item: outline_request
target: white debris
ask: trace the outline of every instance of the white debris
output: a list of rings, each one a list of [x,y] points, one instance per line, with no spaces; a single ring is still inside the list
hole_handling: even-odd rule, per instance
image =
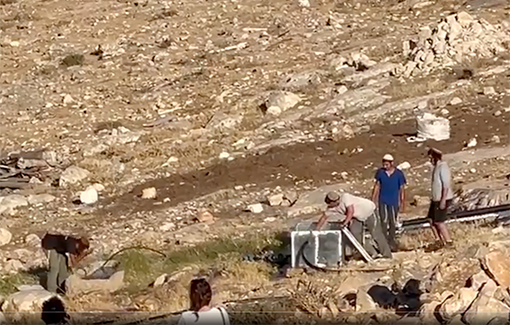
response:
[[[258,203],[254,204],[252,204],[248,206],[248,211],[249,211],[256,214],[263,212],[264,209],[263,208],[262,204]]]
[[[157,196],[157,192],[156,188],[152,187],[148,188],[146,188],[142,190],[142,196],[140,196],[144,199],[155,199]]]
[[[461,104],[462,102],[462,101],[459,97],[455,97],[450,101],[450,105],[454,106],[457,105]]]
[[[221,154],[220,152],[219,158],[222,159],[228,159],[230,156],[231,155],[227,152],[222,152]]]
[[[476,138],[473,138],[471,139],[467,142],[466,147],[471,148],[476,146],[477,145],[477,141]]]
[[[90,186],[86,188],[86,190],[81,192],[80,195],[80,201],[84,204],[90,205],[96,203],[98,200],[98,193],[96,189],[92,186]]]
[[[411,168],[411,167],[410,163],[406,161],[407,162],[404,162],[398,165],[397,168],[401,170],[405,170]]]

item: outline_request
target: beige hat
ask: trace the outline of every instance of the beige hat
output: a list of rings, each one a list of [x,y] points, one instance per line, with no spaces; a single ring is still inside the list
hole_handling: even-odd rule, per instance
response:
[[[339,200],[340,199],[340,195],[336,192],[332,191],[328,193],[327,192],[326,199],[327,200],[331,202],[334,202]]]
[[[429,150],[429,154],[433,152],[437,153],[438,154],[442,155],[443,153],[442,151],[436,148],[432,147],[430,147]]]
[[[392,155],[391,154],[387,154],[383,156],[383,160],[386,161],[394,161],[394,159]]]

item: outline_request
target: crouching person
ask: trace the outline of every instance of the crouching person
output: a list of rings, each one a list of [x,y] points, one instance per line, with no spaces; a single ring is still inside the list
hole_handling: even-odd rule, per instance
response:
[[[329,192],[324,200],[327,205],[327,209],[318,222],[316,229],[321,229],[330,217],[342,222],[342,226],[348,227],[358,242],[362,243],[363,229],[365,224],[377,246],[380,255],[385,258],[391,258],[392,255],[390,247],[376,215],[377,211],[376,206],[372,201],[346,193],[339,194],[335,192]],[[371,245],[366,245],[365,248],[369,254],[376,258],[378,254]]]
[[[48,252],[49,266],[49,271],[47,277],[47,290],[56,293],[64,293],[65,289],[64,287],[66,279],[69,277],[72,268],[76,267],[80,261],[93,251],[89,249],[90,245],[88,239],[84,237],[77,238],[58,234],[46,234],[42,240],[42,248]]]

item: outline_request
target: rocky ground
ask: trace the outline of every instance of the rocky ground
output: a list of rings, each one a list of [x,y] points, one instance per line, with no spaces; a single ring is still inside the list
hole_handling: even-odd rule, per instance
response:
[[[243,261],[242,256],[282,245],[277,235],[297,222],[317,217],[325,190],[339,188],[369,197],[374,172],[385,152],[393,154],[406,172],[409,183],[405,219],[424,215],[430,170],[425,157],[426,147],[433,144],[446,152],[458,189],[458,206],[477,207],[510,202],[508,187],[510,128],[510,21],[507,1],[372,1],[169,1],[12,1],[0,1],[0,115],[0,188],[2,293],[9,299],[1,307],[6,316],[23,310],[8,297],[22,284],[37,284],[47,261],[38,244],[47,231],[90,235],[94,252],[69,284],[75,293],[65,300],[72,312],[96,311],[95,318],[119,318],[118,311],[133,311],[122,318],[145,317],[148,312],[176,312],[186,307],[187,282],[198,274],[208,275],[214,284],[219,303],[257,297],[259,304],[228,305],[240,322],[262,314],[260,322],[317,318],[362,321],[377,309],[386,312],[374,321],[395,321],[404,315],[395,301],[390,308],[365,292],[374,284],[394,289],[390,294],[411,299],[423,322],[435,303],[444,305],[449,291],[465,300],[441,316],[449,320],[465,313],[479,288],[463,283],[486,261],[491,243],[502,261],[510,260],[501,241],[509,232],[486,224],[452,226],[458,244],[451,250],[430,253],[425,245],[432,240],[429,231],[406,234],[400,239],[402,250],[384,271],[371,272],[350,270],[340,274],[279,274],[276,266],[266,261]],[[416,132],[416,117],[424,111],[449,120],[451,137],[444,141],[412,142]],[[487,281],[479,295],[505,303],[507,283],[488,271],[494,282]],[[430,283],[409,295],[401,292],[409,279]],[[129,249],[114,256],[107,269],[100,267],[111,255],[124,248],[141,245],[157,251]],[[84,281],[80,277],[106,278],[117,272],[110,280]],[[488,189],[475,199],[469,190]],[[19,290],[18,300],[35,298]],[[276,319],[278,307],[288,318]],[[354,288],[342,288],[347,277]],[[366,303],[356,310],[357,300]],[[330,288],[320,294],[317,287]],[[463,322],[476,322],[466,316]]]

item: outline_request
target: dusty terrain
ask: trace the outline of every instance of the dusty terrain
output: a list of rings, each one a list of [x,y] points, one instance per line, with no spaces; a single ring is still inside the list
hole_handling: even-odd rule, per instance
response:
[[[312,1],[306,6],[297,1],[64,1],[0,0],[0,159],[16,153],[44,149],[48,152],[34,160],[46,163],[20,190],[3,184],[0,196],[22,195],[27,203],[2,209],[1,226],[13,235],[0,251],[1,291],[7,296],[21,283],[36,283],[47,262],[37,240],[48,230],[91,235],[95,252],[83,263],[87,273],[121,248],[141,245],[166,253],[166,259],[149,250],[128,250],[114,258],[126,273],[123,289],[113,294],[87,294],[67,299],[71,311],[133,312],[123,318],[146,317],[145,312],[176,312],[186,307],[187,282],[194,276],[206,273],[214,282],[218,303],[253,298],[292,297],[277,307],[288,313],[275,313],[271,303],[261,303],[267,321],[279,321],[291,318],[305,321],[325,315],[306,312],[296,281],[326,282],[333,289],[347,278],[361,279],[366,275],[352,271],[339,275],[307,274],[278,277],[277,267],[263,261],[247,262],[241,258],[248,253],[257,254],[267,246],[281,246],[275,235],[289,229],[295,222],[317,216],[300,214],[299,199],[322,186],[334,184],[369,197],[374,173],[384,153],[392,153],[399,162],[409,162],[407,208],[402,218],[422,216],[426,206],[410,204],[428,195],[429,171],[425,155],[427,146],[435,145],[446,153],[458,188],[476,182],[477,187],[499,186],[496,190],[508,194],[510,117],[510,8],[505,1],[374,1]],[[445,280],[432,291],[456,290],[479,265],[462,266],[486,243],[504,238],[508,231],[483,224],[453,226],[457,247],[440,253],[423,250],[432,237],[427,231],[402,235],[402,249],[388,271],[372,275],[369,280],[359,280],[359,287],[386,277],[402,282],[413,267],[420,264],[414,278],[442,263],[456,264],[464,273]],[[459,46],[429,58],[421,38],[425,26],[436,26],[450,15],[466,11],[478,24],[459,20]],[[451,135],[446,141],[409,142],[408,138],[416,133],[415,117],[422,110],[450,119]],[[262,214],[248,211],[247,207],[280,193],[299,198],[293,207],[264,205]],[[233,316],[243,321],[260,314],[254,305],[231,306]],[[61,180],[71,165],[89,171],[75,182]],[[93,184],[100,197],[89,204],[80,203],[80,193]],[[173,278],[157,289],[147,286],[163,273]],[[352,309],[339,300],[340,318],[351,321]],[[411,39],[423,53],[405,53]],[[142,198],[142,192],[154,187],[154,198]],[[280,94],[284,100],[271,102],[273,94]],[[96,318],[120,317],[95,313]]]

